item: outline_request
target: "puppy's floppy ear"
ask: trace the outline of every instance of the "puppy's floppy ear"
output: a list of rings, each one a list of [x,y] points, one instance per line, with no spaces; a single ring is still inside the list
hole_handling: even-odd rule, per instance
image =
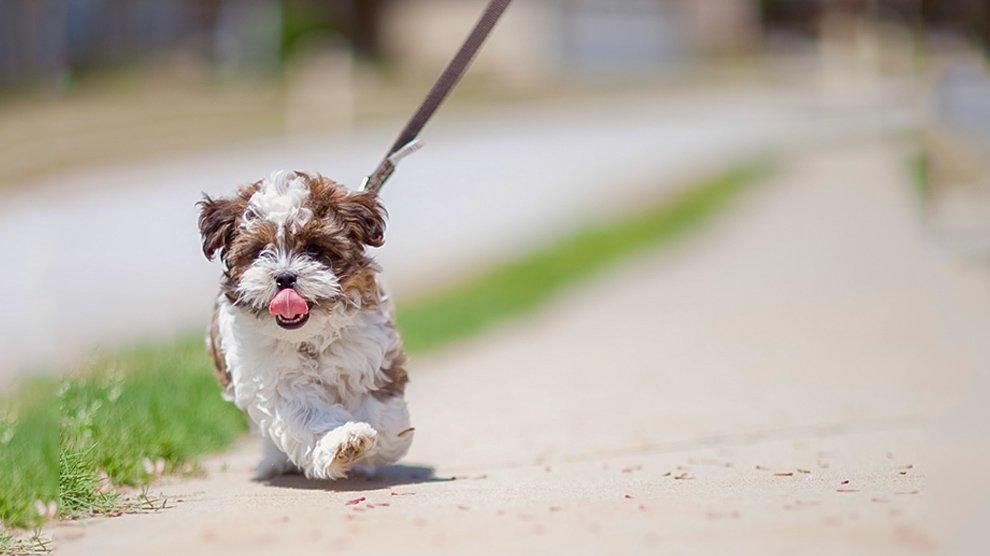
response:
[[[370,192],[349,193],[340,203],[337,208],[342,219],[355,240],[372,247],[381,247],[384,243],[384,236],[386,211],[380,203],[376,195]]]
[[[199,228],[202,238],[202,246],[204,255],[211,260],[219,250],[228,248],[232,242],[236,233],[238,220],[246,207],[246,203],[243,198],[237,197],[231,199],[223,198],[214,199],[204,194],[204,199],[196,204],[200,207]]]

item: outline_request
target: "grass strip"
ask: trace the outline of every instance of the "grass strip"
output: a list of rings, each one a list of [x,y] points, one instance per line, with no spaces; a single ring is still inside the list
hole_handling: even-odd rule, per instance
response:
[[[31,527],[46,519],[38,509],[56,501],[59,516],[64,518],[120,511],[122,501],[117,487],[146,485],[163,472],[189,472],[199,456],[228,447],[247,427],[241,412],[220,397],[198,333],[163,344],[142,347],[95,359],[71,376],[58,380],[39,380],[26,385],[16,397],[17,403],[0,406],[0,517],[8,526]],[[666,244],[703,225],[748,186],[766,175],[770,165],[762,163],[743,166],[698,183],[626,217],[585,229],[448,289],[399,305],[398,322],[409,352],[422,353],[468,337],[531,310],[574,283],[585,280],[630,255]],[[0,552],[12,542],[0,525]]]
[[[38,510],[55,502],[59,518],[67,518],[120,511],[124,501],[116,487],[145,485],[162,473],[192,471],[198,457],[225,448],[247,429],[243,416],[234,406],[220,399],[201,337],[198,333],[161,345],[140,347],[91,361],[73,375],[59,380],[31,381],[17,396],[20,415],[9,409],[0,427],[0,515],[6,526],[24,528],[38,525],[47,518]]]
[[[37,500],[55,500],[58,495],[58,418],[57,405],[52,402],[54,395],[53,383],[46,381],[39,381],[18,389],[15,397],[0,404],[0,522],[0,545],[12,546],[10,536],[5,530],[3,524],[10,526],[26,526],[38,524],[40,517],[34,507]]]
[[[921,149],[911,156],[909,161],[912,180],[918,197],[922,202],[927,199],[929,191],[929,158],[926,150]]]
[[[423,352],[475,334],[497,323],[531,310],[574,283],[587,279],[630,255],[666,244],[701,226],[749,185],[768,174],[770,164],[764,162],[741,166],[685,189],[633,214],[608,223],[582,230],[463,283],[400,305],[396,318],[409,352]]]
[[[64,517],[115,511],[121,499],[112,485],[141,486],[164,472],[191,472],[198,456],[223,449],[247,429],[239,409],[221,399],[199,334],[163,346],[147,346],[95,361],[83,372],[60,383],[57,394],[60,411],[60,466],[59,513]]]

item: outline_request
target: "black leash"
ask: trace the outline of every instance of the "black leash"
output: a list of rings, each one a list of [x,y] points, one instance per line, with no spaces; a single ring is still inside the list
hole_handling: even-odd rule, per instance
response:
[[[431,117],[465,72],[477,52],[502,14],[508,6],[511,0],[491,0],[480,18],[462,46],[440,76],[418,109],[403,129],[387,153],[372,174],[365,178],[362,189],[377,194],[392,174],[401,158],[419,149],[422,145],[416,138]]]

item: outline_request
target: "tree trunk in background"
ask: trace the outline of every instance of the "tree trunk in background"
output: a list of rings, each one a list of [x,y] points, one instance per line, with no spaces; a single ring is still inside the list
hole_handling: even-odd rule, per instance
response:
[[[379,0],[353,0],[352,19],[350,32],[353,46],[359,54],[377,58],[381,54],[380,33],[383,1]]]

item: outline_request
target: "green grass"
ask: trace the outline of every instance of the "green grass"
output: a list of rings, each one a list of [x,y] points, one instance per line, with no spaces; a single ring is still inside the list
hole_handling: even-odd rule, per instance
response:
[[[912,156],[910,160],[912,179],[919,199],[926,200],[929,186],[929,162],[927,152],[922,149]]]
[[[155,464],[162,462],[166,472],[173,472],[193,464],[199,456],[224,448],[247,429],[244,419],[234,406],[221,400],[200,336],[196,335],[165,346],[148,346],[94,362],[87,370],[60,383],[57,394],[60,411],[60,481],[59,501],[60,515],[66,516],[113,511],[120,499],[114,491],[106,491],[106,477],[115,485],[143,485],[155,477]]]
[[[156,475],[147,468],[161,461],[167,473],[188,469],[202,455],[225,448],[247,429],[242,413],[220,397],[199,333],[158,346],[141,347],[94,360],[66,379],[37,381],[25,386],[0,415],[0,518],[9,526],[28,527],[40,524],[34,501],[57,501],[60,518],[119,511],[123,502],[120,493],[107,485],[147,485]],[[632,215],[579,232],[451,288],[400,304],[397,319],[410,353],[422,353],[462,339],[531,310],[574,283],[585,280],[629,255],[662,246],[699,227],[768,171],[767,164],[755,164],[735,169],[689,187]],[[0,528],[0,543],[11,541]]]
[[[0,431],[0,441],[10,438],[0,449],[0,516],[9,527],[34,527],[43,521],[35,509],[35,501],[57,502],[60,518],[118,511],[122,498],[107,484],[141,486],[155,477],[145,467],[163,461],[167,473],[194,465],[199,456],[222,449],[247,429],[240,411],[221,399],[199,335],[156,346],[142,347],[91,362],[74,375],[58,381],[36,381],[16,396],[21,413],[9,415]]]
[[[50,501],[58,498],[58,418],[57,405],[51,402],[54,396],[53,383],[40,381],[23,387],[16,392],[16,397],[0,406],[0,521],[9,526],[27,526],[37,524],[39,520],[35,508],[35,500]],[[0,525],[0,534],[4,533]]]

